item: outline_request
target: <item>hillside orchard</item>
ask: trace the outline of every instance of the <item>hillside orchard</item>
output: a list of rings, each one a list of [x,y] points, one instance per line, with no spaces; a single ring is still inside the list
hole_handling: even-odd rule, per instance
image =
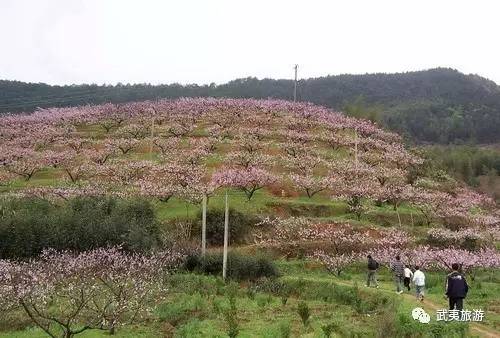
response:
[[[316,105],[275,100],[193,98],[62,108],[41,109],[30,115],[8,115],[0,117],[0,191],[3,199],[39,198],[58,204],[80,197],[144,198],[162,208],[182,203],[199,206],[204,196],[215,199],[225,191],[241,192],[243,206],[255,213],[264,195],[283,204],[299,201],[313,205],[317,201],[344,206],[347,213],[342,219],[305,217],[266,212],[258,213],[261,222],[254,224],[251,236],[257,248],[295,257],[301,251],[308,259],[317,260],[337,275],[362,261],[368,253],[385,266],[399,253],[408,264],[419,265],[429,271],[448,271],[452,262],[460,263],[464,272],[474,275],[477,270],[500,268],[500,255],[496,246],[499,239],[499,214],[494,201],[454,179],[426,173],[420,168],[425,160],[403,145],[399,135],[381,129],[373,122],[352,118]],[[18,261],[14,256],[0,261],[0,301],[3,308],[21,307],[33,322],[50,336],[57,336],[61,332],[68,337],[90,329],[114,330],[120,325],[134,322],[139,314],[153,306],[152,298],[168,294],[162,282],[174,267],[180,266],[186,255],[164,249],[152,254],[124,252],[118,248],[97,248],[89,252],[45,251],[38,257],[28,261]],[[376,207],[396,216],[389,226],[381,227],[371,218]],[[64,304],[69,306],[64,312],[53,309]],[[425,229],[414,224],[415,217]]]

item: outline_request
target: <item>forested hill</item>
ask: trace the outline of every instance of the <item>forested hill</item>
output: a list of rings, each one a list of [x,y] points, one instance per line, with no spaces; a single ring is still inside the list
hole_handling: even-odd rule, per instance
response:
[[[382,125],[399,132],[418,142],[447,143],[495,143],[500,141],[500,87],[493,82],[475,75],[466,75],[451,69],[440,68],[431,70],[393,74],[339,75],[301,80],[298,87],[298,100],[309,101],[346,112],[351,115],[378,120]],[[112,102],[116,103],[148,99],[204,96],[256,98],[276,98],[291,99],[293,88],[293,80],[281,80],[246,78],[236,80],[220,85],[152,85],[144,84],[107,86],[89,85],[54,86],[13,81],[0,81],[0,113],[11,112],[32,111],[39,107],[70,106],[94,103]]]

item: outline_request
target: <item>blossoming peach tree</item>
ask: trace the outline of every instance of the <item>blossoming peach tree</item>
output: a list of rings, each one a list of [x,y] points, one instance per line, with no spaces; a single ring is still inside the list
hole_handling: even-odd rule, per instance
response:
[[[168,251],[145,255],[126,253],[117,248],[102,248],[77,254],[66,252],[45,251],[38,259],[25,262],[0,260],[0,306],[4,309],[20,308],[33,323],[51,337],[71,337],[90,329],[107,330],[112,334],[119,326],[137,322],[147,317],[152,308],[167,292],[165,281],[170,271],[176,268],[183,260],[183,256],[180,252]]]

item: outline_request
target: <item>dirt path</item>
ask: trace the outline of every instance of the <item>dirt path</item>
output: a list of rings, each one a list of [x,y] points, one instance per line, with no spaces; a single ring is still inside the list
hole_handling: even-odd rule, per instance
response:
[[[429,312],[434,313],[439,309],[447,309],[447,304],[438,304],[426,298],[423,303],[416,303],[415,296],[408,294],[402,294],[401,296],[408,302],[415,303],[415,306],[419,305]],[[495,330],[484,325],[476,322],[470,323],[470,328],[473,334],[479,335],[485,338],[500,338],[500,334]],[[371,292],[377,292],[394,293],[394,290],[390,290],[385,288],[380,288],[376,289],[366,288]],[[335,279],[335,283],[342,285],[348,286],[352,287],[355,284],[340,280]],[[319,280],[317,278],[297,277],[287,276],[287,278],[295,279],[302,278],[306,280],[315,281]]]

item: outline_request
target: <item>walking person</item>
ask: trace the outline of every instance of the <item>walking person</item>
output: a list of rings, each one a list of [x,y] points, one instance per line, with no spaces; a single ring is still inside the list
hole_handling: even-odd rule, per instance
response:
[[[378,287],[378,283],[376,275],[379,264],[376,260],[373,259],[371,255],[367,255],[368,261],[368,263],[367,268],[368,266],[367,281],[366,285],[368,288],[372,284],[374,284],[377,289]]]
[[[425,280],[425,275],[421,270],[420,272],[419,266],[415,266],[415,271],[413,275],[413,283],[415,284],[416,292],[416,296],[417,300],[419,300],[423,302],[424,298]]]
[[[410,283],[412,279],[413,275],[413,273],[411,270],[409,265],[406,265],[404,271],[404,286],[408,289],[406,290],[410,291]]]
[[[445,295],[449,298],[449,309],[452,310],[456,309],[461,311],[463,308],[463,300],[466,296],[469,288],[466,280],[464,275],[459,272],[460,267],[458,263],[452,263],[452,271],[447,277],[445,289],[446,291]]]
[[[396,287],[396,293],[400,294],[403,293],[402,287],[403,283],[404,271],[404,266],[400,259],[399,255],[395,256],[396,260],[392,263],[391,268],[392,271],[394,275],[394,280]]]

